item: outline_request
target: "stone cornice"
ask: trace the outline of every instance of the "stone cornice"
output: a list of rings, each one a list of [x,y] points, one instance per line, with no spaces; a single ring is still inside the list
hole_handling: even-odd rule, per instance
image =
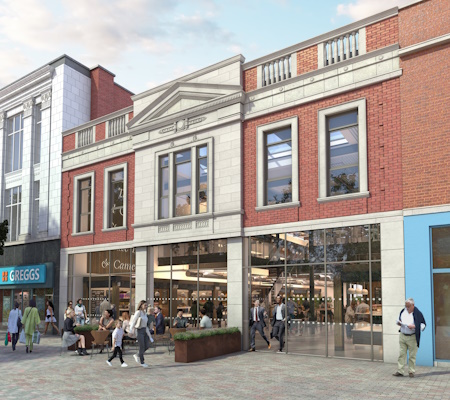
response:
[[[398,14],[398,7],[392,8],[366,18],[352,23],[331,31],[283,49],[243,64],[243,70],[246,70],[280,57],[288,55],[298,51],[326,41],[327,40],[348,32],[367,26],[385,19],[389,18]]]
[[[242,55],[237,55],[230,58],[209,66],[205,68],[184,76],[161,85],[134,96],[132,98],[133,102],[152,94],[160,92],[167,89],[173,85],[178,82],[185,82],[194,79],[199,76],[206,74],[217,69],[225,67],[236,62],[244,63],[245,59]]]
[[[24,92],[34,86],[46,80],[51,80],[54,70],[52,66],[47,65],[40,69],[35,71],[19,80],[0,90],[0,103],[4,102],[10,98],[18,95]]]
[[[173,123],[178,120],[189,117],[194,117],[211,111],[217,109],[222,108],[231,104],[239,103],[243,103],[247,95],[241,89],[241,91],[214,99],[193,107],[188,108],[179,112],[158,118],[154,120],[138,125],[130,129],[130,133],[133,135],[152,130],[165,127]]]
[[[421,51],[434,47],[445,44],[450,43],[450,33],[437,37],[409,46],[399,49],[399,56],[402,57]]]

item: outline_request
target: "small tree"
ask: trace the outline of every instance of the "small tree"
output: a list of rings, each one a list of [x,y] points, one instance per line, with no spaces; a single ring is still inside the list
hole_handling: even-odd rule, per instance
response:
[[[4,220],[1,224],[0,222],[0,255],[3,255],[4,253],[3,247],[4,245],[5,240],[6,242],[8,231],[8,220]]]

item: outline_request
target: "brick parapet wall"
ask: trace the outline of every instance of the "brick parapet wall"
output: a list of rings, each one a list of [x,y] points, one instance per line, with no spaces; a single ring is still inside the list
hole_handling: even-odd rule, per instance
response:
[[[245,92],[247,92],[252,91],[257,89],[257,67],[256,67],[243,71],[243,87]]]
[[[398,78],[323,100],[314,102],[244,122],[244,175],[243,180],[244,194],[244,226],[249,227],[362,214],[396,210],[402,209],[402,175],[400,123],[400,83]],[[367,116],[368,177],[370,197],[366,198],[319,204],[317,200],[319,179],[318,162],[318,123],[317,118],[318,110],[362,98],[366,98]],[[260,125],[292,117],[298,115],[299,125],[299,199],[302,207],[267,211],[255,212],[257,194],[256,159],[256,128]]]
[[[450,33],[450,4],[448,0],[427,0],[402,9],[399,12],[399,41],[402,48]]]
[[[297,75],[301,75],[301,74],[316,70],[318,69],[318,50],[317,44],[308,48],[301,50],[297,53]]]
[[[370,25],[366,27],[366,52],[370,52],[399,42],[399,36],[398,15],[392,17],[378,22],[374,24]]]
[[[76,133],[72,133],[72,134],[64,136],[63,137],[63,153],[75,149],[76,143]]]
[[[134,229],[131,227],[134,222],[134,195],[135,159],[134,154],[135,153],[90,165],[74,170],[63,172],[62,177],[61,241],[61,247],[63,248],[101,244],[105,244],[114,242],[131,241],[134,237]],[[107,232],[102,232],[103,226],[103,217],[104,209],[103,205],[104,197],[104,169],[116,165],[121,164],[127,162],[127,180],[128,184],[127,193],[127,229]],[[74,181],[73,177],[90,172],[95,172],[94,203],[94,233],[80,236],[71,236],[73,223]]]
[[[404,208],[411,208],[446,204],[450,204],[450,112],[449,108],[450,100],[450,64],[442,60],[450,60],[450,45],[447,44],[425,50],[402,58],[400,66],[403,70],[403,74],[400,80],[401,100],[401,119],[402,129]]]
[[[114,75],[113,75],[99,66],[91,71],[91,120],[98,118],[105,115],[129,106],[132,105],[131,93],[114,83]]]

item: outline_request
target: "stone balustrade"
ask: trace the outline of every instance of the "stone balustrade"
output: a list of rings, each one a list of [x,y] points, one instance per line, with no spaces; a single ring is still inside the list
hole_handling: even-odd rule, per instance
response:
[[[353,30],[328,39],[318,44],[319,68],[335,64],[366,53],[366,44],[365,27]]]
[[[292,77],[292,70],[296,68],[296,65],[293,65],[292,61],[293,57],[289,54],[267,62],[261,66],[261,87],[265,87],[277,82],[283,81]]]
[[[86,146],[90,144],[94,143],[94,127],[89,127],[79,131],[77,134],[77,146],[78,148]]]
[[[108,137],[112,137],[120,135],[126,132],[127,130],[126,126],[127,120],[127,115],[129,114],[125,114],[107,121],[108,131]]]

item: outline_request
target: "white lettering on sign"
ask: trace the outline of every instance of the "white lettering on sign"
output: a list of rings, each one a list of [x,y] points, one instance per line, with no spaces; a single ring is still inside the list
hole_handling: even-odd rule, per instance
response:
[[[9,275],[9,279],[11,282],[20,281],[38,281],[40,278],[40,273],[39,269],[35,268],[29,268],[31,269],[12,270]]]
[[[135,264],[124,263],[119,260],[115,260],[113,263],[113,266],[115,270],[128,270],[135,271]],[[109,268],[109,264],[110,266],[108,259],[106,259],[102,261],[102,268],[105,269]]]

